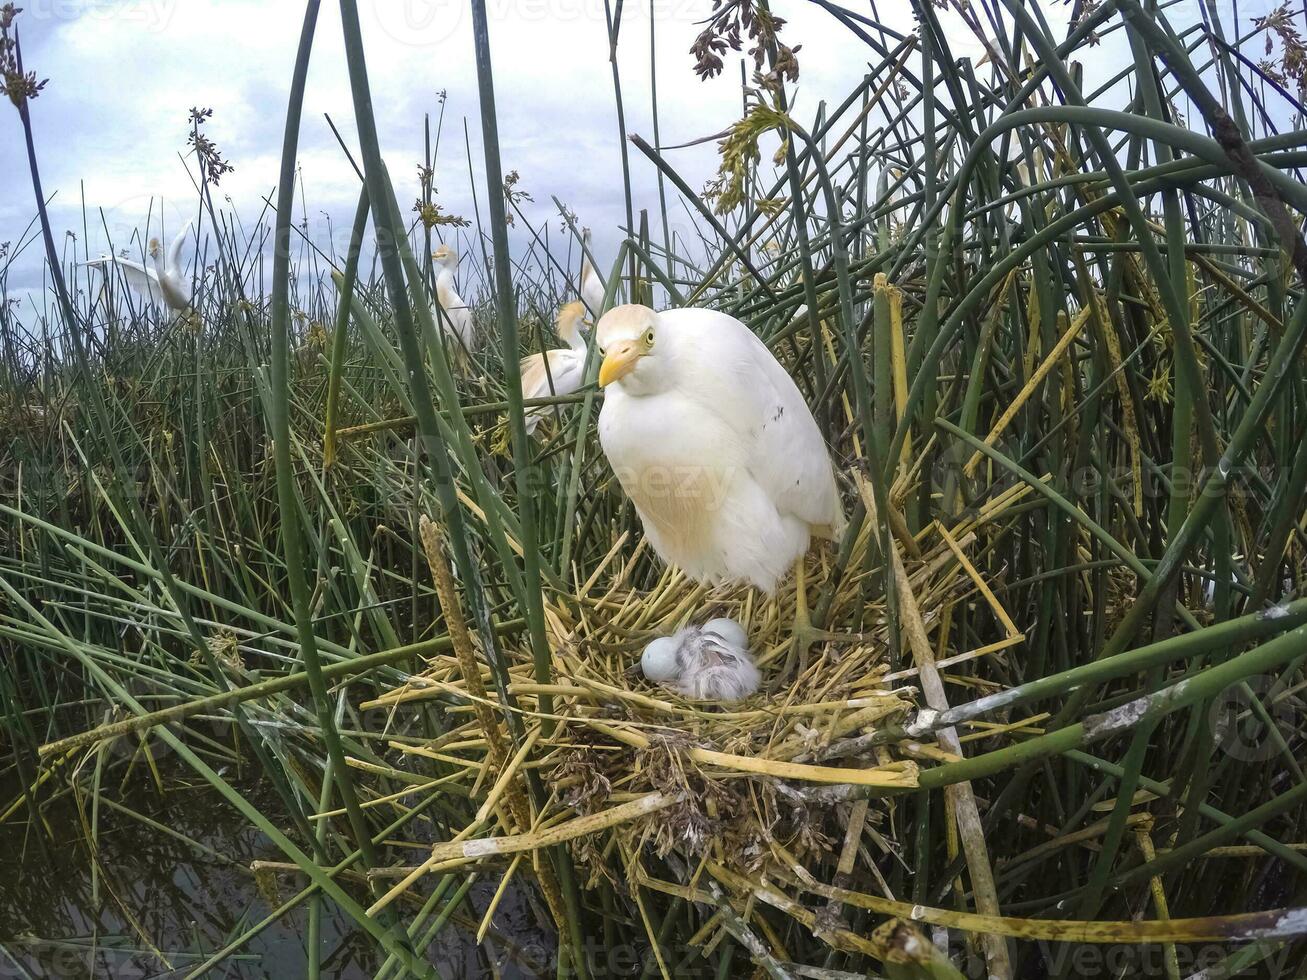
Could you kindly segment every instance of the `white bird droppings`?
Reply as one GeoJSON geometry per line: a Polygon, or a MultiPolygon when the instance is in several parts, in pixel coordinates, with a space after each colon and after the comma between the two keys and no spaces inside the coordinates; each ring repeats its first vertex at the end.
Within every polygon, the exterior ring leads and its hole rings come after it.
{"type": "Polygon", "coordinates": [[[918,737],[932,731],[936,725],[940,713],[937,709],[924,708],[919,711],[915,720],[905,727],[905,731],[909,736],[918,737]]]}

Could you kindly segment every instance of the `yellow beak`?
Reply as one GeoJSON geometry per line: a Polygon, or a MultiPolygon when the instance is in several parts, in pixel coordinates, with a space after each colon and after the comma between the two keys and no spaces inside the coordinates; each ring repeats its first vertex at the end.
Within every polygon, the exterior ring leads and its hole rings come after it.
{"type": "Polygon", "coordinates": [[[598,382],[600,387],[604,387],[624,377],[632,371],[643,351],[636,341],[623,341],[613,346],[606,355],[599,373],[598,382]]]}

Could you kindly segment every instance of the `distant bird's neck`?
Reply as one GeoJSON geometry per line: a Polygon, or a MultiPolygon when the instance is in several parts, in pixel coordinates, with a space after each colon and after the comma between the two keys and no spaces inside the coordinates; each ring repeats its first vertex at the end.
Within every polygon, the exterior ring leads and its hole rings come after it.
{"type": "Polygon", "coordinates": [[[455,306],[462,306],[463,304],[455,289],[453,270],[442,268],[436,277],[436,284],[437,296],[442,306],[449,308],[455,306]]]}
{"type": "Polygon", "coordinates": [[[582,354],[587,353],[587,346],[585,338],[580,329],[574,327],[564,339],[572,351],[582,354]]]}

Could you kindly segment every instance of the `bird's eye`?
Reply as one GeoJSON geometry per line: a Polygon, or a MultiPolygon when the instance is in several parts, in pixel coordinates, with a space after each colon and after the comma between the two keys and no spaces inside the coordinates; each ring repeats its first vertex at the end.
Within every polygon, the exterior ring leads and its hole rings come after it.
{"type": "Polygon", "coordinates": [[[602,346],[598,346],[598,353],[601,358],[606,356],[606,349],[602,346]]]}
{"type": "Polygon", "coordinates": [[[652,347],[655,339],[653,329],[649,329],[644,336],[644,343],[646,347],[652,347]]]}

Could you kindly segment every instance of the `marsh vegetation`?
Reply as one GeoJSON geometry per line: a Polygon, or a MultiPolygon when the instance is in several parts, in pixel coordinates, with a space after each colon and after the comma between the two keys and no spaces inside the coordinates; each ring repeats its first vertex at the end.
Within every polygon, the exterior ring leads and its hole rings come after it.
{"type": "MultiPolygon", "coordinates": [[[[318,4],[309,2],[293,70],[275,207],[243,221],[218,192],[228,163],[192,117],[196,229],[184,269],[195,289],[183,313],[152,303],[58,247],[39,180],[40,66],[21,66],[13,8],[3,13],[5,84],[29,141],[35,222],[0,261],[0,289],[15,252],[46,251],[47,302],[0,306],[0,848],[19,875],[0,903],[0,969],[4,975],[571,975],[842,977],[1298,976],[1307,932],[1307,778],[1303,771],[1307,645],[1307,370],[1303,12],[1108,0],[1060,6],[1012,0],[914,4],[918,30],[899,35],[866,10],[818,0],[868,74],[844,100],[798,120],[788,110],[804,52],[762,0],[721,0],[693,45],[694,66],[713,83],[744,48],[743,116],[719,138],[721,172],[697,192],[651,135],[625,134],[630,167],[656,167],[660,195],[641,201],[626,184],[628,220],[616,255],[593,255],[567,201],[546,228],[525,219],[513,162],[500,159],[488,56],[479,61],[484,148],[476,225],[441,208],[426,158],[417,192],[383,167],[355,2],[341,1],[356,131],[341,134],[361,179],[350,239],[327,253],[294,220],[297,135],[318,4]],[[596,441],[598,354],[575,393],[523,404],[518,358],[551,346],[557,308],[577,298],[584,253],[606,283],[604,302],[717,308],[747,322],[796,381],[830,448],[849,522],[841,540],[811,550],[804,575],[812,632],[793,635],[796,590],[700,585],[657,559],[596,441]],[[649,639],[720,614],[745,624],[764,689],[738,705],[687,700],[632,671],[649,639]],[[465,356],[442,328],[431,252],[447,241],[463,254],[459,286],[481,343],[465,356]],[[153,913],[151,877],[184,868],[196,925],[153,913]],[[984,58],[956,58],[949,42],[959,22],[986,44],[984,58]],[[1081,65],[1112,48],[1120,70],[1088,87],[1081,65]],[[671,235],[669,209],[689,215],[696,236],[671,235]],[[54,909],[20,896],[67,887],[54,909]]],[[[479,53],[494,41],[483,3],[472,0],[479,53]]],[[[624,13],[607,8],[615,52],[624,13]]]]}

